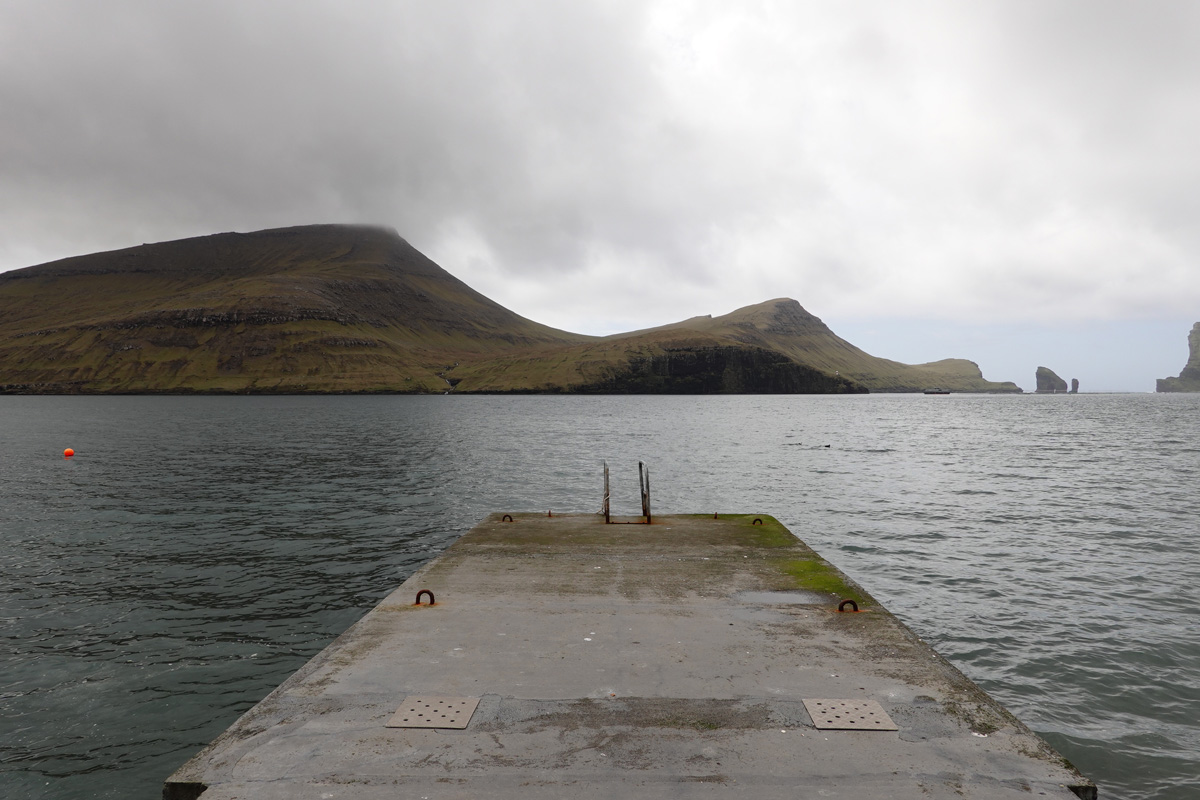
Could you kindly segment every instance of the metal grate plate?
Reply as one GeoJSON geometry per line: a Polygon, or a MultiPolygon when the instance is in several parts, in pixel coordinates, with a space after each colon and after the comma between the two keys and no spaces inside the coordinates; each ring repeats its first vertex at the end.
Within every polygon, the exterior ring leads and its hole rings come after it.
{"type": "Polygon", "coordinates": [[[899,730],[877,701],[871,700],[843,699],[804,699],[803,702],[817,728],[824,730],[861,730],[894,731],[899,730]]]}
{"type": "Polygon", "coordinates": [[[450,697],[412,696],[407,698],[386,724],[386,727],[399,728],[424,728],[465,729],[469,722],[479,702],[479,698],[461,697],[450,697]]]}

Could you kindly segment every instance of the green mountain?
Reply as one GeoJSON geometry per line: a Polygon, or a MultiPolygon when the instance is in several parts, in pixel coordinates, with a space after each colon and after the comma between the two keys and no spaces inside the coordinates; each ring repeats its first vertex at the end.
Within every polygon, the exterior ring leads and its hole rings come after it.
{"type": "Polygon", "coordinates": [[[1188,336],[1189,350],[1189,358],[1179,376],[1158,379],[1156,386],[1156,392],[1200,392],[1200,322],[1196,322],[1188,336]]]}
{"type": "Polygon", "coordinates": [[[955,359],[909,366],[873,357],[844,341],[792,299],[773,300],[719,317],[698,317],[667,326],[606,337],[592,337],[554,329],[519,316],[471,289],[417,251],[393,231],[375,227],[319,225],[242,234],[225,233],[71,258],[0,274],[0,391],[14,393],[287,392],[822,392],[917,391],[934,386],[960,391],[1021,391],[1014,384],[986,382],[974,363],[955,359]]]}

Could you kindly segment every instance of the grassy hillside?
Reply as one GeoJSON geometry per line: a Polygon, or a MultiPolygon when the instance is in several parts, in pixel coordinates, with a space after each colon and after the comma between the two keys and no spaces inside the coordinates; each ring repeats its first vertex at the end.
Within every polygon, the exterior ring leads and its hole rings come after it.
{"type": "Polygon", "coordinates": [[[828,373],[832,373],[868,387],[872,391],[914,392],[936,387],[957,391],[984,392],[1020,392],[1019,388],[1011,382],[999,383],[984,380],[978,365],[965,359],[949,359],[923,364],[909,365],[872,356],[837,336],[817,317],[809,313],[795,300],[780,298],[740,309],[720,317],[698,317],[658,329],[658,331],[697,331],[735,341],[775,350],[798,362],[828,373]]]}
{"type": "Polygon", "coordinates": [[[449,386],[442,374],[460,360],[486,358],[523,348],[587,341],[591,338],[556,330],[523,318],[484,297],[430,261],[393,232],[372,227],[312,226],[244,234],[222,234],[78,257],[0,275],[0,381],[9,391],[94,392],[203,391],[443,391],[449,386]]]}
{"type": "Polygon", "coordinates": [[[663,327],[600,338],[553,329],[524,318],[489,300],[430,261],[392,231],[378,228],[328,225],[208,236],[77,257],[0,274],[0,391],[30,393],[268,392],[628,392],[644,393],[917,391],[934,386],[961,391],[1019,391],[1015,385],[986,382],[975,364],[958,359],[912,366],[875,358],[842,340],[793,300],[774,300],[715,318],[699,317],[663,327]]]}
{"type": "Polygon", "coordinates": [[[717,317],[697,317],[666,326],[610,336],[598,340],[529,353],[455,371],[462,379],[459,391],[505,391],[521,385],[547,390],[563,387],[576,391],[631,391],[642,392],[685,391],[697,384],[709,387],[703,391],[820,393],[873,391],[914,392],[936,387],[963,392],[1021,392],[1015,384],[985,381],[976,363],[959,358],[925,364],[907,365],[870,355],[835,335],[821,320],[807,312],[793,299],[776,299],[717,317]]]}

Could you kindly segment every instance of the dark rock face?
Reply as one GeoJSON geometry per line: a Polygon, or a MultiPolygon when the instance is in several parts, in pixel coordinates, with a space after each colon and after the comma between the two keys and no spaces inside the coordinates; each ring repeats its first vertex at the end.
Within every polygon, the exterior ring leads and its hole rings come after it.
{"type": "Polygon", "coordinates": [[[1065,381],[1055,373],[1047,367],[1039,366],[1036,371],[1036,393],[1067,393],[1067,385],[1065,381]]]}
{"type": "Polygon", "coordinates": [[[1189,350],[1189,357],[1187,363],[1178,377],[1159,379],[1156,388],[1156,392],[1200,392],[1200,322],[1196,322],[1188,336],[1189,350]]]}
{"type": "Polygon", "coordinates": [[[867,393],[866,387],[844,378],[836,377],[797,363],[780,354],[762,348],[708,347],[702,348],[672,349],[665,353],[631,358],[627,369],[619,371],[602,381],[571,390],[582,393],[679,394],[742,393],[867,393]]]}
{"type": "Polygon", "coordinates": [[[1071,386],[1070,393],[1074,394],[1078,393],[1079,387],[1079,382],[1077,378],[1072,378],[1071,382],[1071,386]]]}

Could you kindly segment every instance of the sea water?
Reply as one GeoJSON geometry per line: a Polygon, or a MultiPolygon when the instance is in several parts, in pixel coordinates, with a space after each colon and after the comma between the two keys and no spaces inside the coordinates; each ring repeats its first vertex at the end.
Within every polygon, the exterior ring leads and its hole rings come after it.
{"type": "Polygon", "coordinates": [[[601,505],[601,460],[611,465],[615,513],[638,511],[637,461],[648,463],[655,511],[770,513],[852,577],[1100,785],[1103,798],[1195,798],[1200,790],[1200,395],[981,396],[863,395],[859,396],[560,397],[0,397],[0,796],[16,798],[153,798],[173,771],[425,562],[491,511],[596,512],[601,505]]]}

